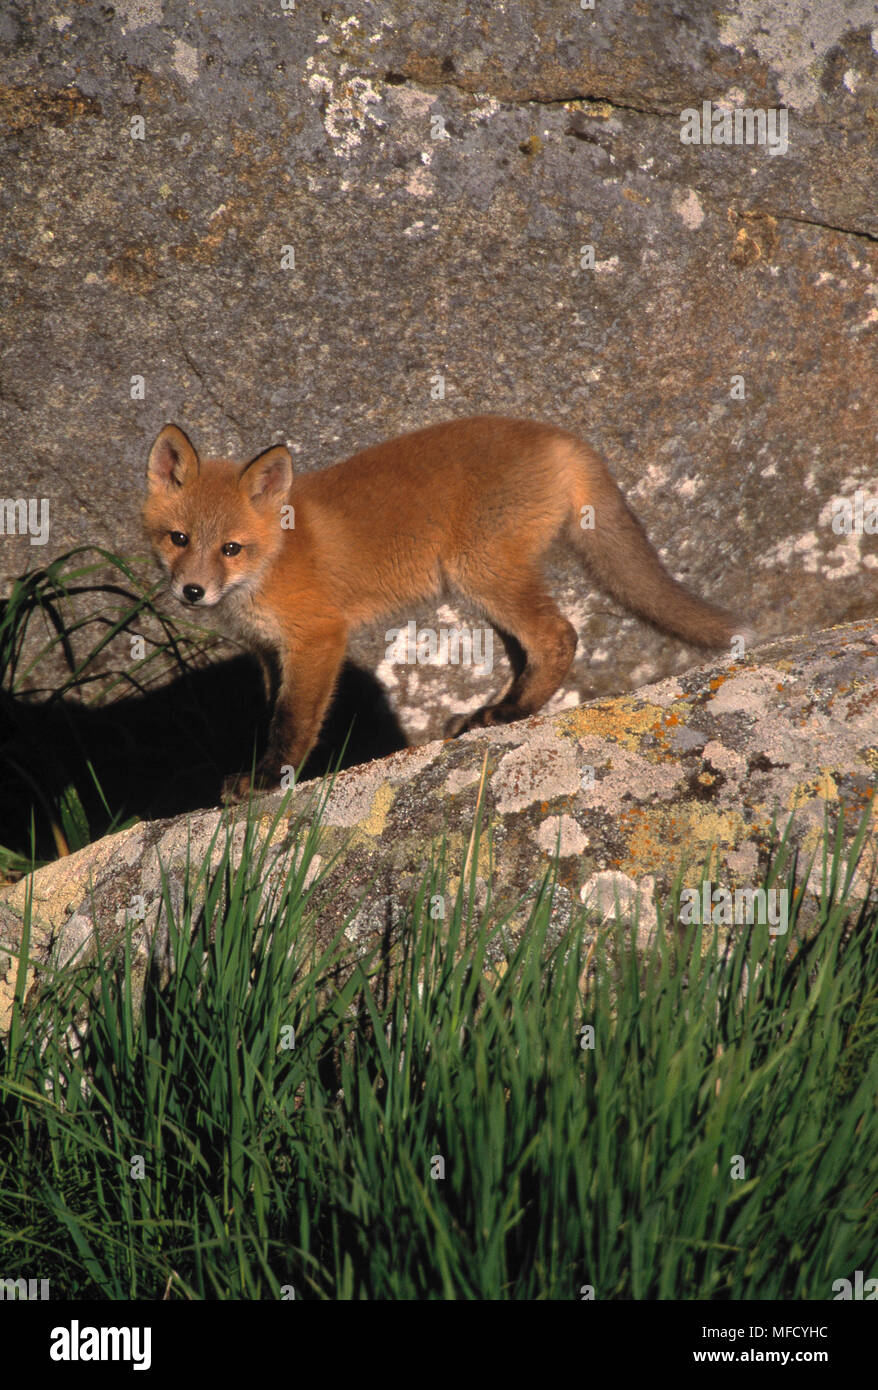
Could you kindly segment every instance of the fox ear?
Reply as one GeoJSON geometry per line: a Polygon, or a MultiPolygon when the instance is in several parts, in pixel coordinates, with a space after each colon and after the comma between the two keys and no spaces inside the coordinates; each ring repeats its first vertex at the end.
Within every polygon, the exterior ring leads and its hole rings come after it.
{"type": "Polygon", "coordinates": [[[240,485],[256,508],[282,505],[286,501],[293,478],[292,458],[288,450],[283,445],[275,445],[259,454],[246,466],[240,477],[240,485]]]}
{"type": "Polygon", "coordinates": [[[167,491],[184,486],[199,470],[199,460],[195,449],[185,433],[176,425],[168,424],[161,430],[150,451],[147,472],[149,491],[167,491]]]}

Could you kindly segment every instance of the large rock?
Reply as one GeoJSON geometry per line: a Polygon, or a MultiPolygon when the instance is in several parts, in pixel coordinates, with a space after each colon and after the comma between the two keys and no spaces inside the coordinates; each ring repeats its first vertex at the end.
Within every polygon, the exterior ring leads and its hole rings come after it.
{"type": "MultiPolygon", "coordinates": [[[[50,500],[49,546],[7,537],[1,550],[4,580],[79,541],[143,550],[137,517],[147,445],[165,419],[179,420],[206,450],[244,456],[286,437],[302,469],[320,467],[371,442],[449,415],[486,411],[539,416],[575,428],[601,448],[675,574],[782,635],[874,613],[878,539],[866,529],[832,530],[839,503],[873,493],[878,395],[878,213],[874,196],[878,123],[878,24],[873,0],[815,5],[804,0],[731,0],[724,6],[635,6],[602,0],[590,11],[569,0],[436,6],[423,0],[246,8],[143,0],[61,6],[33,0],[3,10],[3,248],[7,301],[0,432],[4,494],[50,500]],[[682,144],[680,112],[708,102],[789,110],[788,149],[682,144]],[[580,268],[582,246],[594,246],[595,269],[580,268]],[[431,397],[434,375],[445,377],[445,400],[431,397]],[[130,398],[135,377],[145,380],[145,399],[130,398]]],[[[636,686],[692,664],[695,655],[621,612],[562,561],[555,585],[582,638],[577,663],[551,709],[636,686]]],[[[449,711],[481,704],[499,682],[470,670],[389,664],[383,622],[357,639],[353,655],[385,682],[412,742],[437,735],[449,711]]],[[[400,615],[435,626],[433,608],[400,615]]]]}
{"type": "MultiPolygon", "coordinates": [[[[804,918],[822,886],[821,846],[827,817],[847,848],[873,795],[878,758],[878,626],[859,623],[806,638],[780,641],[740,664],[712,664],[609,701],[413,749],[341,773],[323,801],[322,826],[306,882],[314,884],[317,939],[326,946],[344,926],[355,951],[388,944],[404,923],[407,903],[444,838],[450,894],[473,861],[477,804],[482,816],[476,873],[480,907],[490,886],[492,911],[512,910],[511,932],[525,920],[533,892],[557,854],[560,858],[554,910],[558,929],[583,902],[601,918],[613,913],[616,897],[626,911],[639,901],[639,926],[647,933],[655,921],[654,893],[664,894],[682,867],[684,885],[697,889],[708,857],[712,884],[730,891],[759,886],[773,846],[772,828],[782,835],[793,816],[790,845],[801,852],[800,876],[807,889],[804,918]]],[[[244,810],[141,824],[47,867],[0,894],[0,951],[17,951],[27,896],[32,893],[32,956],[38,967],[90,957],[96,936],[109,947],[132,919],[139,966],[153,941],[164,951],[163,873],[174,906],[183,903],[187,864],[219,863],[229,841],[236,866],[245,842],[244,810]]],[[[258,892],[270,892],[285,864],[296,863],[313,817],[319,783],[300,784],[279,821],[277,795],[259,804],[257,829],[271,838],[270,871],[259,875],[258,892]]],[[[862,899],[875,890],[876,832],[872,822],[851,894],[862,899]]],[[[0,1028],[8,1018],[16,964],[0,954],[0,1028]]]]}

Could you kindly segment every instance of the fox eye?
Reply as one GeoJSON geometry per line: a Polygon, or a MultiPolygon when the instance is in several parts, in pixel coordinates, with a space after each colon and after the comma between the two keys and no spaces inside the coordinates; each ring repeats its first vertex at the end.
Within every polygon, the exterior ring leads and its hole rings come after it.
{"type": "Polygon", "coordinates": [[[184,547],[188,545],[188,536],[184,533],[177,531],[170,532],[170,538],[173,544],[178,547],[184,547]]]}
{"type": "Polygon", "coordinates": [[[242,548],[241,544],[236,542],[227,542],[221,547],[223,555],[227,557],[235,556],[239,554],[242,548]]]}

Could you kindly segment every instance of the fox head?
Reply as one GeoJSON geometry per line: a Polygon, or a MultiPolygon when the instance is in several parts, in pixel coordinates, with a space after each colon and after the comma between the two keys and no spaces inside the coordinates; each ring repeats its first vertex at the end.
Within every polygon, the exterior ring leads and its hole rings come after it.
{"type": "Polygon", "coordinates": [[[292,459],[287,449],[280,445],[269,448],[243,467],[223,459],[201,459],[182,429],[170,423],[161,430],[150,452],[147,473],[147,497],[142,511],[144,525],[154,550],[169,577],[171,592],[181,603],[202,608],[214,607],[230,593],[255,586],[283,545],[282,506],[286,503],[292,479],[292,459]]]}

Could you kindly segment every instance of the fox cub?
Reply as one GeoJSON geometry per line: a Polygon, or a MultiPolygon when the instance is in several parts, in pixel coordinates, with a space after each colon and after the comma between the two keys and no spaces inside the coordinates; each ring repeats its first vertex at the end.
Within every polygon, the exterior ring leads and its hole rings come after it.
{"type": "MultiPolygon", "coordinates": [[[[365,450],[326,470],[294,477],[290,452],[281,445],[271,447],[243,466],[221,459],[201,459],[185,433],[172,423],[163,428],[150,451],[144,522],[152,546],[169,576],[172,594],[257,653],[265,671],[280,671],[267,749],[256,771],[256,787],[276,786],[285,767],[299,769],[317,739],[343,661],[349,631],[393,609],[452,589],[474,601],[499,632],[512,664],[512,681],[498,700],[448,722],[445,736],[531,716],[556,692],[572,662],[578,636],[546,589],[540,563],[555,537],[567,536],[602,586],[631,610],[688,642],[721,649],[746,631],[730,613],[693,595],[667,572],[598,453],[564,429],[526,420],[482,415],[435,425],[365,450]]],[[[252,791],[247,772],[227,780],[223,799],[234,802],[252,791]]]]}

